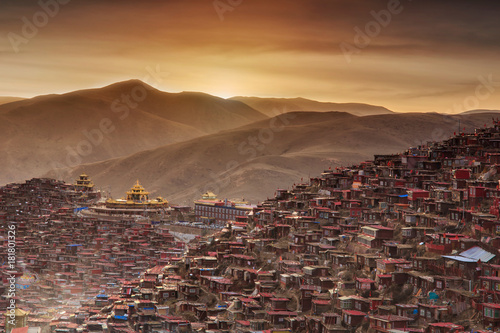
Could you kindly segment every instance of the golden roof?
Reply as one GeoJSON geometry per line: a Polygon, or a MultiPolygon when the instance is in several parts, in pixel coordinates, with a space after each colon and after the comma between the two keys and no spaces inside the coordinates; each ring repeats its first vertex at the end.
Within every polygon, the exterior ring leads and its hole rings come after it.
{"type": "Polygon", "coordinates": [[[133,205],[138,207],[144,205],[161,206],[168,205],[168,201],[161,197],[157,197],[154,199],[149,199],[149,192],[145,190],[143,186],[139,182],[139,180],[137,180],[135,185],[128,191],[126,192],[127,196],[126,198],[118,199],[117,200],[110,198],[106,200],[106,204],[110,204],[122,206],[133,205]]]}
{"type": "Polygon", "coordinates": [[[83,172],[75,182],[74,186],[83,187],[93,188],[94,186],[92,180],[90,180],[88,175],[84,172],[83,172]]]}
{"type": "Polygon", "coordinates": [[[217,198],[217,195],[210,191],[208,191],[202,195],[202,199],[205,200],[212,200],[217,198]]]}
{"type": "Polygon", "coordinates": [[[137,180],[135,185],[128,191],[125,193],[128,195],[149,195],[149,194],[139,182],[139,180],[137,180]]]}
{"type": "MultiPolygon", "coordinates": [[[[26,316],[30,313],[27,311],[25,311],[17,307],[15,309],[15,316],[17,317],[21,317],[26,316]]],[[[8,313],[4,313],[5,316],[8,316],[8,313]]]]}

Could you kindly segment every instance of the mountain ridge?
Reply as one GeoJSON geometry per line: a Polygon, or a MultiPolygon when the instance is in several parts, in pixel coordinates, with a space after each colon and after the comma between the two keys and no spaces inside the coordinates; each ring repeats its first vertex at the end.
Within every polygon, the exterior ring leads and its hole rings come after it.
{"type": "Polygon", "coordinates": [[[308,175],[316,175],[331,166],[351,165],[372,158],[374,154],[395,153],[429,140],[441,140],[452,135],[460,119],[461,126],[472,129],[491,119],[491,114],[458,115],[452,116],[433,113],[391,114],[360,117],[340,112],[298,112],[283,114],[273,118],[206,136],[164,146],[123,157],[98,163],[89,164],[46,174],[52,177],[57,176],[69,181],[73,180],[83,171],[115,197],[120,197],[138,178],[151,193],[165,196],[170,202],[189,205],[208,189],[224,198],[245,198],[255,203],[263,200],[284,184],[291,184],[308,175]]]}
{"type": "Polygon", "coordinates": [[[378,114],[387,114],[395,112],[384,107],[362,103],[344,103],[322,102],[317,101],[300,97],[292,98],[268,98],[244,96],[237,96],[229,98],[232,100],[238,100],[243,102],[269,116],[273,116],[277,113],[300,111],[309,111],[324,112],[333,111],[348,112],[355,115],[362,116],[378,114]]]}
{"type": "Polygon", "coordinates": [[[240,126],[268,117],[240,102],[230,101],[206,94],[198,94],[194,98],[192,93],[164,93],[138,80],[130,80],[112,84],[104,87],[81,90],[60,94],[45,95],[0,105],[0,152],[4,158],[0,159],[0,168],[4,171],[0,176],[0,183],[4,183],[22,180],[43,174],[56,166],[72,166],[77,163],[85,163],[101,161],[168,144],[178,142],[240,126]],[[23,165],[22,169],[18,168],[19,163],[23,165]]]}

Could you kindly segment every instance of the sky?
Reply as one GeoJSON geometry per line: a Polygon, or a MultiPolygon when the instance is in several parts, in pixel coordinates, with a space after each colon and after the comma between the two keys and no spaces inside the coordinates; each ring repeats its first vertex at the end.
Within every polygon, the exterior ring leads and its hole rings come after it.
{"type": "Polygon", "coordinates": [[[296,0],[146,0],[142,1],[68,0],[5,0],[0,2],[0,96],[30,97],[103,86],[123,80],[139,79],[161,90],[170,92],[199,91],[219,96],[301,97],[330,102],[356,102],[381,105],[398,112],[460,112],[470,109],[500,109],[500,5],[497,1],[429,0],[296,0]]]}

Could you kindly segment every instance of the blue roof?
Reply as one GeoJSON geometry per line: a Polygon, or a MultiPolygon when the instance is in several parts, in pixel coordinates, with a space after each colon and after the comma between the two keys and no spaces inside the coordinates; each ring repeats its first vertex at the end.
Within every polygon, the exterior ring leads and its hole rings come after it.
{"type": "Polygon", "coordinates": [[[115,315],[114,318],[117,319],[127,320],[128,319],[128,315],[125,314],[124,316],[115,315]]]}
{"type": "Polygon", "coordinates": [[[493,254],[477,246],[475,246],[459,254],[461,256],[473,259],[480,260],[483,262],[487,262],[495,257],[495,254],[493,254]]]}
{"type": "Polygon", "coordinates": [[[475,246],[461,253],[457,256],[442,256],[442,257],[462,262],[469,262],[469,263],[481,261],[482,262],[487,262],[494,258],[496,254],[493,254],[477,246],[475,246]]]}
{"type": "Polygon", "coordinates": [[[441,257],[454,260],[462,262],[473,263],[477,262],[477,260],[460,256],[448,255],[444,255],[441,257]]]}

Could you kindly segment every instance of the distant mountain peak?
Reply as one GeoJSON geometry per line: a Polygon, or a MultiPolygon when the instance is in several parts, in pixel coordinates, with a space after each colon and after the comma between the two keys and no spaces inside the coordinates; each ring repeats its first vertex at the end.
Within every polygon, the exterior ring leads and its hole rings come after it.
{"type": "Polygon", "coordinates": [[[141,86],[147,89],[148,90],[158,90],[150,85],[138,79],[129,79],[131,80],[120,81],[103,87],[101,88],[105,90],[108,89],[120,89],[129,90],[135,88],[133,87],[141,86]]]}

